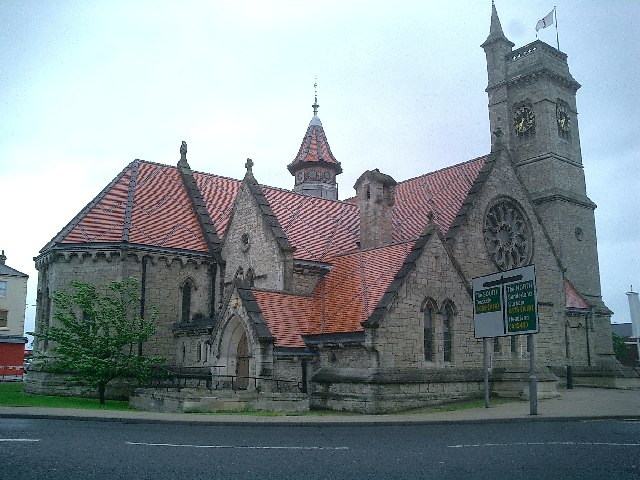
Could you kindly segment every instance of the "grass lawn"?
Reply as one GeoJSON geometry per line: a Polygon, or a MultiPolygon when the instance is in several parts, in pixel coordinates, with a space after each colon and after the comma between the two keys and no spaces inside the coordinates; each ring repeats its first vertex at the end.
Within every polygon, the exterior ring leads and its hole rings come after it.
{"type": "MultiPolygon", "coordinates": [[[[29,407],[66,408],[109,410],[133,410],[126,401],[107,400],[105,406],[100,406],[97,399],[76,397],[50,396],[34,395],[23,392],[24,386],[23,382],[2,382],[0,386],[0,406],[29,407]]],[[[239,415],[264,416],[317,416],[332,415],[357,416],[357,413],[322,410],[316,410],[305,412],[284,412],[245,410],[235,410],[231,411],[196,412],[200,414],[211,415],[219,414],[224,415],[234,414],[239,415]]],[[[484,407],[484,399],[478,399],[455,403],[421,408],[397,413],[402,414],[434,413],[484,407]]],[[[508,399],[491,398],[490,402],[492,406],[514,400],[508,399]]]]}
{"type": "Polygon", "coordinates": [[[134,410],[129,407],[128,401],[123,401],[107,400],[104,406],[100,406],[98,399],[72,397],[32,395],[23,392],[24,386],[23,382],[4,382],[0,384],[0,406],[33,407],[64,408],[89,409],[110,410],[134,410]]]}

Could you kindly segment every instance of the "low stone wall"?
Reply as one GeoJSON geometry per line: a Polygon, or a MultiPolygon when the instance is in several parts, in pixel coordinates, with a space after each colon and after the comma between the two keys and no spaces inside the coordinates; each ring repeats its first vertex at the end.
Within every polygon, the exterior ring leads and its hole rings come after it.
{"type": "Polygon", "coordinates": [[[310,408],[352,411],[366,413],[384,413],[482,397],[484,389],[482,369],[462,369],[454,370],[445,368],[417,370],[413,369],[388,369],[372,370],[323,368],[312,378],[312,391],[310,397],[310,408]]]}
{"type": "MultiPolygon", "coordinates": [[[[616,362],[611,364],[596,366],[572,366],[573,386],[600,388],[631,389],[640,389],[640,369],[631,367],[624,366],[616,362]]],[[[551,370],[565,382],[567,373],[566,367],[551,367],[551,370]]]]}
{"type": "MultiPolygon", "coordinates": [[[[72,374],[64,374],[39,371],[30,369],[24,378],[24,392],[29,394],[60,396],[73,396],[91,398],[98,398],[98,389],[87,385],[83,383],[78,383],[72,374]]],[[[139,386],[134,379],[115,379],[106,386],[105,393],[105,398],[111,400],[128,400],[130,393],[139,386]]]]}
{"type": "MultiPolygon", "coordinates": [[[[484,397],[484,376],[482,368],[454,369],[449,368],[431,369],[386,369],[381,370],[339,369],[324,368],[314,375],[310,403],[311,408],[352,411],[364,413],[385,413],[484,397]]],[[[508,371],[504,369],[494,369],[490,376],[490,388],[493,395],[504,397],[529,398],[529,371],[508,371]]],[[[537,374],[537,398],[552,398],[558,396],[558,378],[546,369],[537,374]]]]}
{"type": "MultiPolygon", "coordinates": [[[[498,397],[509,398],[518,398],[527,401],[530,397],[530,371],[527,369],[513,369],[497,368],[492,370],[490,378],[492,394],[498,397]]],[[[538,369],[536,372],[537,386],[537,398],[542,399],[555,398],[560,396],[558,390],[559,378],[547,368],[538,369]]]]}
{"type": "Polygon", "coordinates": [[[179,390],[173,389],[138,389],[131,396],[129,402],[132,407],[142,410],[176,413],[193,412],[209,412],[231,410],[257,410],[291,412],[309,411],[309,403],[308,396],[304,394],[286,393],[264,393],[253,391],[234,391],[230,390],[214,391],[187,388],[179,390]]]}

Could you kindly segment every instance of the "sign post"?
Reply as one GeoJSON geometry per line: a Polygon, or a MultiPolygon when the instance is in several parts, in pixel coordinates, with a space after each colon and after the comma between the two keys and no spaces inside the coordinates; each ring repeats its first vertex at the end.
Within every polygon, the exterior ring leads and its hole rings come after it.
{"type": "Polygon", "coordinates": [[[532,334],[539,332],[539,327],[537,311],[537,297],[534,266],[531,265],[472,279],[474,308],[474,336],[478,339],[483,338],[485,378],[485,407],[488,407],[488,363],[487,338],[518,335],[529,335],[530,349],[530,387],[531,415],[537,414],[537,380],[535,374],[535,361],[532,334]]]}

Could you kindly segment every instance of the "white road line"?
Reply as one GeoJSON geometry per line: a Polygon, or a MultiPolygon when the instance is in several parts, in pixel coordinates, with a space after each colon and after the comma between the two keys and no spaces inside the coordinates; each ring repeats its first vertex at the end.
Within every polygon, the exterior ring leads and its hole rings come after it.
{"type": "Polygon", "coordinates": [[[263,449],[286,450],[348,450],[348,447],[331,447],[309,446],[251,446],[241,445],[237,446],[231,445],[203,445],[181,444],[159,443],[133,442],[128,442],[124,442],[129,445],[146,446],[174,447],[193,448],[229,449],[263,449]]]}
{"type": "Polygon", "coordinates": [[[28,439],[24,438],[6,439],[0,438],[0,442],[37,442],[41,440],[39,439],[28,439]]]}
{"type": "Polygon", "coordinates": [[[446,447],[451,448],[468,448],[489,447],[493,447],[500,446],[498,447],[511,446],[544,446],[565,445],[588,446],[600,446],[631,447],[640,447],[640,443],[625,443],[603,442],[580,442],[566,441],[564,442],[526,442],[504,443],[469,444],[449,445],[446,447]]]}

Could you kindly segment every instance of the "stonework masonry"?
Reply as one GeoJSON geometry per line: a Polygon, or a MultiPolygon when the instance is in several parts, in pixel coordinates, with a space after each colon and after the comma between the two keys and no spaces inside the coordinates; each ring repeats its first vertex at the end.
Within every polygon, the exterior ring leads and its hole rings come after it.
{"type": "MultiPolygon", "coordinates": [[[[156,334],[143,346],[143,353],[163,356],[174,372],[191,371],[212,381],[204,392],[192,376],[188,393],[173,392],[165,398],[159,390],[136,392],[137,403],[153,408],[183,409],[226,404],[235,406],[300,401],[301,408],[325,408],[373,413],[388,412],[483,395],[483,340],[474,338],[472,279],[526,265],[535,265],[539,334],[490,339],[491,389],[498,395],[526,398],[531,345],[535,347],[539,397],[557,395],[557,385],[573,370],[576,384],[640,389],[640,372],[619,365],[613,356],[609,311],[601,297],[594,212],[596,207],[587,196],[579,139],[576,98],[580,86],[570,74],[566,55],[539,40],[518,49],[505,37],[494,5],[489,34],[482,47],[486,53],[491,147],[489,155],[400,183],[378,169],[366,170],[355,183],[356,198],[337,202],[336,176],[343,170],[331,152],[314,104],[314,115],[295,160],[287,167],[295,178],[294,193],[268,188],[268,199],[252,172],[253,161],[247,160],[243,181],[192,172],[184,143],[177,168],[137,161],[122,172],[45,247],[35,261],[39,272],[36,329],[40,331],[52,323],[52,295],[73,280],[87,281],[104,290],[110,282],[132,276],[139,279],[145,312],[155,305],[159,311],[156,334]],[[167,228],[167,244],[131,244],[135,234],[133,204],[144,211],[159,211],[154,201],[162,189],[170,189],[177,210],[167,209],[155,224],[143,228],[167,228]],[[121,234],[96,226],[109,211],[113,213],[112,225],[124,225],[121,234]],[[137,182],[138,173],[155,171],[158,184],[137,182]],[[104,200],[127,208],[92,210],[104,200]],[[108,244],[99,234],[83,242],[94,230],[117,239],[108,244]],[[326,198],[313,207],[302,194],[326,198]]],[[[63,389],[66,377],[56,378],[35,370],[26,390],[40,393],[63,389]]],[[[53,346],[36,342],[37,351],[50,352],[53,346]]]]}

